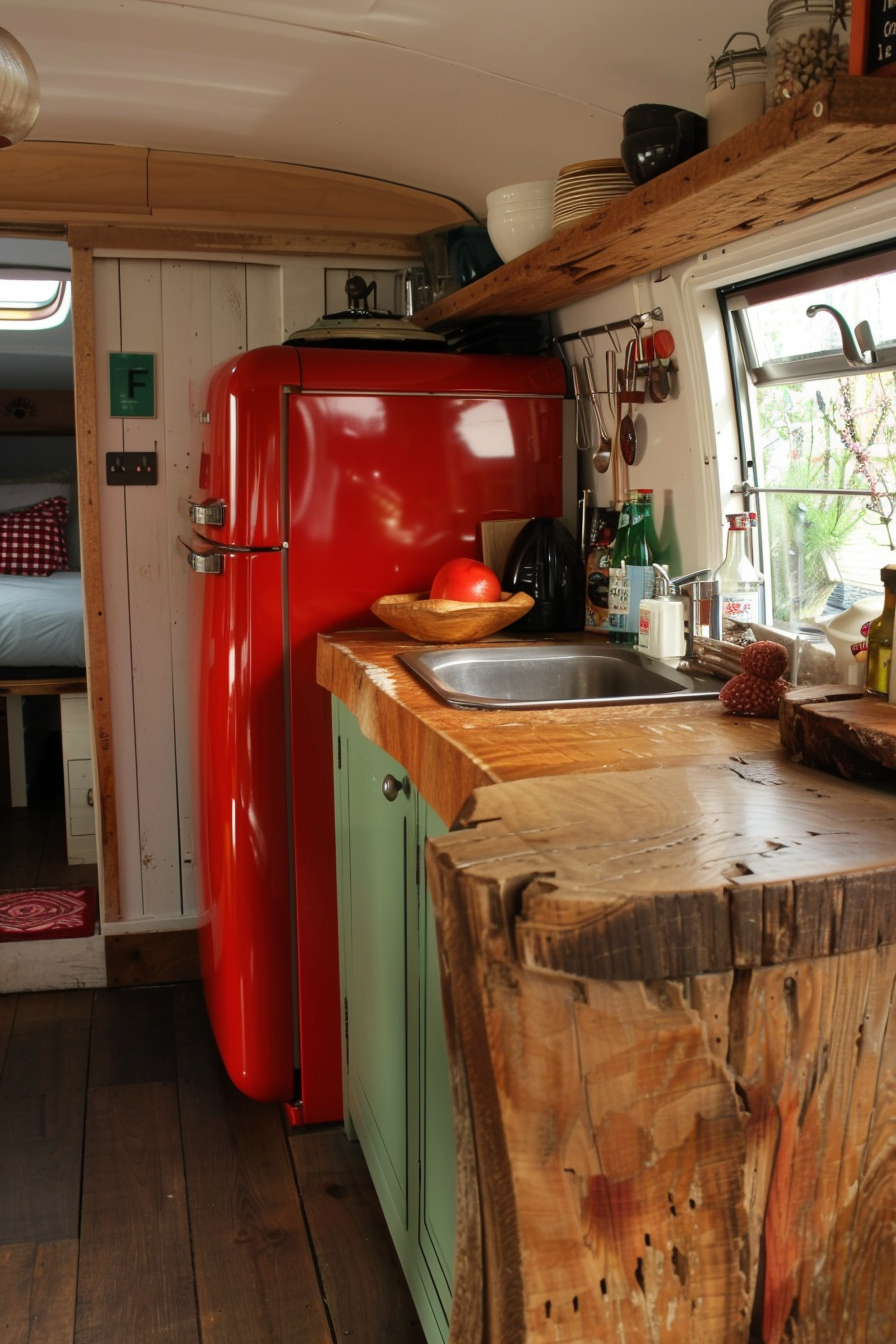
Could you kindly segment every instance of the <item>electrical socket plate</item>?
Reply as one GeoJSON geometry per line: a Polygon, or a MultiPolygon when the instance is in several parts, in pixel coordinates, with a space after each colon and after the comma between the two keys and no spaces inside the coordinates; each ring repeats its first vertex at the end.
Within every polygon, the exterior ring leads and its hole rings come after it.
{"type": "Polygon", "coordinates": [[[123,486],[130,485],[154,485],[158,483],[157,452],[106,452],[106,484],[123,486]]]}

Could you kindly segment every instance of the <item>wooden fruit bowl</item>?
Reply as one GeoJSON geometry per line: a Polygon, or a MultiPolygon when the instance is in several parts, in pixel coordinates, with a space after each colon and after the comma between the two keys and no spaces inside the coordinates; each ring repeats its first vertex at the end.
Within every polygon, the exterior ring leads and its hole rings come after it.
{"type": "Polygon", "coordinates": [[[384,596],[372,604],[371,612],[386,624],[421,642],[446,643],[474,641],[492,634],[518,620],[535,604],[531,595],[520,592],[512,595],[503,593],[499,602],[473,603],[428,598],[425,593],[384,596]]]}

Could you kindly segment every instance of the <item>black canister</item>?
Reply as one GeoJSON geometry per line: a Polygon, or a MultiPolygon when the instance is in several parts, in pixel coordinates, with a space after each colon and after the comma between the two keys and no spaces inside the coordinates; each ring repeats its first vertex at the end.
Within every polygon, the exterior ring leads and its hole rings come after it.
{"type": "Polygon", "coordinates": [[[575,631],[584,629],[585,591],[585,572],[580,548],[562,520],[551,518],[534,518],[523,527],[510,548],[505,565],[502,586],[507,593],[524,592],[534,597],[534,606],[508,629],[515,631],[548,632],[575,631]]]}

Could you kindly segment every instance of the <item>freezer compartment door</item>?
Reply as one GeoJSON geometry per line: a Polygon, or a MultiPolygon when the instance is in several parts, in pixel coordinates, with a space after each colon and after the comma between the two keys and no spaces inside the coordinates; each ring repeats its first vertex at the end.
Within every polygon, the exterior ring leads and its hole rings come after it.
{"type": "MultiPolygon", "coordinates": [[[[292,888],[289,847],[282,611],[282,555],[278,552],[222,554],[219,573],[196,573],[191,578],[191,684],[194,769],[195,851],[201,962],[207,1008],[220,1053],[233,1083],[256,1101],[292,1100],[295,1087],[295,1036],[293,1003],[292,888]]],[[[209,560],[208,547],[197,550],[209,560]]]]}

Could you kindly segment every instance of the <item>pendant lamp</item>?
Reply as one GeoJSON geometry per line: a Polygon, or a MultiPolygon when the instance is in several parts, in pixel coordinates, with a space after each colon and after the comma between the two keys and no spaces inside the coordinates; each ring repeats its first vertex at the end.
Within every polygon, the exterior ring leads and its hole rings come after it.
{"type": "Polygon", "coordinates": [[[34,126],[38,116],[40,104],[40,91],[37,73],[29,55],[18,41],[6,29],[0,28],[0,149],[10,146],[25,138],[34,126]]]}

